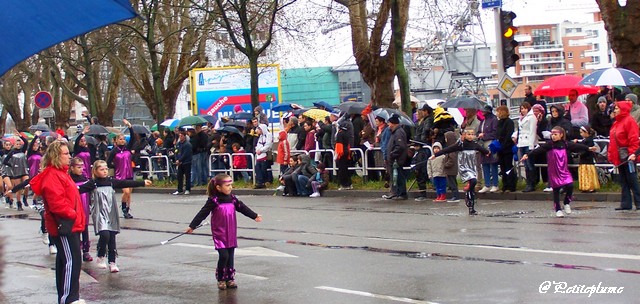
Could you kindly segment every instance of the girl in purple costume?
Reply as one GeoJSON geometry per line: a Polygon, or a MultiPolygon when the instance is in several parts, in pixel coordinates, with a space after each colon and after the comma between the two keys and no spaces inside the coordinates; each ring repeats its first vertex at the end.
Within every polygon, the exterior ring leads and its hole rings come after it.
{"type": "Polygon", "coordinates": [[[258,222],[262,221],[261,215],[257,214],[248,207],[241,201],[237,199],[235,195],[231,194],[232,188],[233,180],[229,175],[223,174],[217,174],[210,182],[207,189],[207,193],[209,197],[205,204],[192,220],[185,232],[191,234],[209,214],[211,214],[211,229],[215,248],[218,252],[219,258],[217,265],[216,272],[217,285],[220,290],[224,290],[228,288],[238,288],[234,280],[235,271],[234,266],[234,251],[237,246],[237,224],[236,211],[258,222]]]}
{"type": "Polygon", "coordinates": [[[524,155],[521,161],[531,158],[536,159],[536,154],[546,153],[548,166],[549,183],[553,190],[554,207],[556,212],[556,217],[563,217],[571,213],[570,204],[573,198],[573,179],[568,167],[568,160],[570,156],[569,152],[586,152],[596,148],[590,148],[584,145],[566,141],[566,132],[562,127],[556,126],[551,130],[551,142],[543,143],[537,148],[524,155]],[[564,188],[566,194],[564,200],[564,213],[560,204],[560,190],[564,188]]]}
{"type": "MultiPolygon", "coordinates": [[[[81,235],[82,236],[82,240],[81,244],[83,253],[83,261],[93,261],[93,259],[89,252],[91,243],[89,238],[88,225],[89,227],[90,204],[90,193],[81,193],[80,196],[85,214],[85,226],[83,231],[81,235]]],[[[71,161],[69,168],[69,173],[73,181],[79,186],[85,184],[89,180],[84,174],[84,169],[86,166],[83,159],[79,157],[74,157],[71,161]]]]}
{"type": "Polygon", "coordinates": [[[84,132],[88,131],[88,126],[83,132],[79,134],[75,140],[73,151],[74,153],[74,157],[80,158],[83,162],[84,166],[82,174],[88,179],[91,178],[91,165],[95,156],[92,154],[85,137],[84,132]]]}
{"type": "MultiPolygon", "coordinates": [[[[110,168],[114,168],[114,178],[117,180],[133,180],[133,166],[132,168],[133,153],[136,142],[136,138],[130,123],[125,119],[123,119],[123,123],[128,127],[130,136],[129,144],[127,143],[124,134],[118,134],[115,138],[115,144],[108,157],[107,162],[110,168]]],[[[129,219],[134,217],[130,213],[130,209],[132,188],[122,188],[123,194],[121,200],[121,206],[123,214],[123,217],[129,219]]]]}
{"type": "MultiPolygon", "coordinates": [[[[39,173],[40,165],[40,161],[42,157],[41,147],[42,147],[39,136],[38,132],[36,132],[36,136],[32,140],[29,145],[27,152],[27,159],[29,178],[32,178],[39,173]]],[[[35,206],[37,202],[36,199],[37,197],[34,193],[33,198],[33,203],[35,206]]]]}

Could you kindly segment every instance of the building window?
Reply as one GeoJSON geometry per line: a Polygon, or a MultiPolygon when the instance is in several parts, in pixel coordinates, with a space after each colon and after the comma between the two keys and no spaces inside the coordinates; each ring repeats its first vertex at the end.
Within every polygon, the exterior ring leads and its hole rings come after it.
{"type": "Polygon", "coordinates": [[[594,43],[592,47],[592,50],[595,51],[599,51],[599,45],[598,43],[594,43]]]}
{"type": "Polygon", "coordinates": [[[565,31],[566,34],[569,34],[573,32],[573,29],[571,28],[566,28],[565,31]]]}
{"type": "Polygon", "coordinates": [[[600,57],[598,56],[594,56],[593,59],[592,58],[594,64],[599,64],[600,62],[600,57]]]}
{"type": "Polygon", "coordinates": [[[572,63],[568,63],[567,68],[568,66],[568,70],[574,70],[574,64],[572,63]]]}
{"type": "Polygon", "coordinates": [[[573,53],[572,52],[568,52],[567,54],[567,58],[569,59],[573,59],[573,53]]]}

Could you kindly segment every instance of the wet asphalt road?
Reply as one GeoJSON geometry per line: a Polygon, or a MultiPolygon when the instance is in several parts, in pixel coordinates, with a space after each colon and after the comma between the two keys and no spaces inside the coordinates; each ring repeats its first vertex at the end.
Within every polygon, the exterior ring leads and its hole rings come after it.
{"type": "MultiPolygon", "coordinates": [[[[137,218],[124,221],[124,229],[118,237],[118,246],[120,273],[111,274],[86,262],[81,275],[81,297],[93,303],[461,303],[636,303],[640,297],[638,286],[640,279],[640,211],[615,212],[613,202],[574,202],[572,215],[567,218],[556,218],[549,201],[479,201],[479,216],[469,217],[464,203],[398,202],[366,198],[339,198],[301,199],[270,196],[240,196],[244,202],[265,218],[261,224],[239,215],[239,247],[236,252],[237,290],[218,291],[215,286],[214,271],[217,255],[213,249],[209,227],[200,228],[195,235],[183,236],[165,245],[159,243],[184,230],[206,199],[203,195],[180,196],[134,193],[132,213],[137,218]]],[[[39,225],[34,211],[27,212],[30,218],[16,218],[13,210],[2,209],[0,221],[2,234],[7,242],[5,253],[6,266],[2,289],[8,303],[55,303],[54,257],[49,255],[37,232],[39,225]]],[[[98,238],[92,237],[94,249],[98,238]]]]}

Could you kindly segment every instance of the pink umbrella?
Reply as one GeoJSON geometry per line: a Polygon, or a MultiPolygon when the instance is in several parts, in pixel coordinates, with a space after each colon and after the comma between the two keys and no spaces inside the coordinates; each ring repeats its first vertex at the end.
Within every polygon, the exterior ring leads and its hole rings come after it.
{"type": "Polygon", "coordinates": [[[583,79],[581,77],[572,75],[562,75],[549,78],[542,82],[534,91],[534,95],[541,96],[556,97],[567,96],[570,90],[577,90],[579,95],[586,94],[593,94],[598,93],[600,87],[589,85],[582,85],[578,83],[583,79]]]}

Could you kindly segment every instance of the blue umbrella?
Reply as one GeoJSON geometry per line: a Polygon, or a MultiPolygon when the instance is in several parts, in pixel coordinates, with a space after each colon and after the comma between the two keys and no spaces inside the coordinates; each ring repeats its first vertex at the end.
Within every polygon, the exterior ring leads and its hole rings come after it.
{"type": "Polygon", "coordinates": [[[271,110],[274,111],[278,112],[283,111],[288,111],[293,109],[293,107],[291,103],[284,102],[282,103],[272,105],[271,110]]]}
{"type": "Polygon", "coordinates": [[[216,124],[217,120],[217,118],[211,115],[198,115],[200,116],[206,120],[210,123],[212,124],[216,124]]]}
{"type": "Polygon", "coordinates": [[[620,68],[608,68],[598,70],[586,76],[585,76],[583,80],[578,83],[581,85],[606,86],[608,85],[615,86],[635,86],[640,85],[640,76],[634,72],[626,69],[620,68]]]}
{"type": "Polygon", "coordinates": [[[2,31],[2,39],[0,39],[0,75],[4,74],[14,66],[29,57],[56,44],[107,25],[135,17],[136,14],[128,0],[68,0],[64,1],[44,0],[19,0],[5,3],[0,11],[0,27],[2,31]]]}
{"type": "Polygon", "coordinates": [[[324,107],[326,111],[331,112],[333,111],[333,106],[324,101],[316,101],[318,102],[313,102],[313,105],[319,108],[322,107],[324,107]]]}

